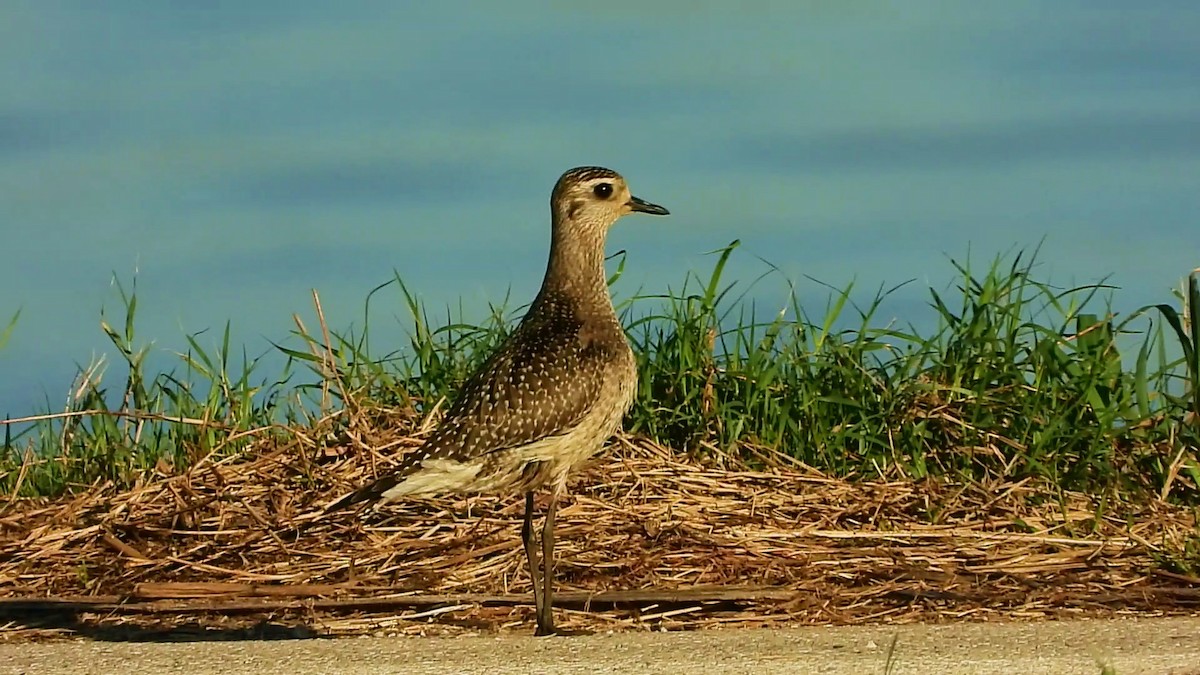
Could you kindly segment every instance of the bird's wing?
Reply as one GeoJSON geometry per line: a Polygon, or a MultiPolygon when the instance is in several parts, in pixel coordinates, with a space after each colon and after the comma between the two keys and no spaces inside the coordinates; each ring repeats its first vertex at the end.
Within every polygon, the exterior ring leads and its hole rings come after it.
{"type": "Polygon", "coordinates": [[[583,338],[577,325],[572,330],[530,331],[523,335],[521,329],[469,379],[454,404],[423,446],[415,450],[391,473],[330,505],[328,511],[362,501],[372,501],[420,469],[423,462],[430,459],[447,459],[464,461],[565,433],[577,425],[599,398],[603,371],[613,352],[612,344],[583,338]]]}
{"type": "Polygon", "coordinates": [[[463,460],[523,445],[572,430],[597,400],[608,350],[596,345],[583,347],[575,335],[557,335],[539,344],[527,341],[515,341],[513,348],[503,350],[485,365],[467,384],[454,405],[417,456],[463,460]]]}

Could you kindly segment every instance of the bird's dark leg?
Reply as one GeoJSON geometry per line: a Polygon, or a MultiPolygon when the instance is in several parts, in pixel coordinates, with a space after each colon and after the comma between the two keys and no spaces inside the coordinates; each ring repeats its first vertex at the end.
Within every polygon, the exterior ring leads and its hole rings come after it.
{"type": "Polygon", "coordinates": [[[521,533],[533,589],[536,613],[540,625],[540,619],[542,612],[542,597],[541,576],[539,572],[540,564],[533,538],[534,491],[527,491],[525,497],[525,508],[524,519],[521,533]]]}
{"type": "Polygon", "coordinates": [[[551,490],[542,533],[542,601],[537,613],[537,629],[534,635],[552,635],[556,633],[554,626],[552,609],[553,605],[552,601],[554,570],[554,528],[558,489],[551,490]]]}

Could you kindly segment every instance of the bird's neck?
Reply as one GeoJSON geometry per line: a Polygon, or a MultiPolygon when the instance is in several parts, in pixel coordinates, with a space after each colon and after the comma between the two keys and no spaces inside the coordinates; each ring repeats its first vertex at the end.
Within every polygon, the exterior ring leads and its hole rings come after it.
{"type": "Polygon", "coordinates": [[[606,232],[603,228],[588,230],[554,228],[548,264],[539,300],[552,298],[567,299],[581,309],[593,312],[613,313],[612,302],[608,291],[604,260],[606,232]]]}

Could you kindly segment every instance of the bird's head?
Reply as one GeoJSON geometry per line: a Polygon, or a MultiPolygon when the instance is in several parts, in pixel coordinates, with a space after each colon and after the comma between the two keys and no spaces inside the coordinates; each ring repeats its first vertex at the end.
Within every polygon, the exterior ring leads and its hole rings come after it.
{"type": "Polygon", "coordinates": [[[588,166],[571,169],[562,175],[554,187],[551,198],[551,206],[555,223],[570,223],[585,228],[605,231],[622,216],[636,212],[657,215],[669,215],[667,208],[645,201],[632,195],[624,178],[614,171],[605,168],[588,166]]]}

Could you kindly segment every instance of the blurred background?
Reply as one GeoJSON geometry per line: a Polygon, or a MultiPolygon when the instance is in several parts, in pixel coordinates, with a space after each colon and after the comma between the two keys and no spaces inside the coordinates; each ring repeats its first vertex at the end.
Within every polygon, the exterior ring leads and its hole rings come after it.
{"type": "MultiPolygon", "coordinates": [[[[1200,3],[1087,0],[988,3],[904,2],[599,2],[571,11],[538,2],[358,3],[11,0],[0,4],[0,331],[18,309],[21,317],[0,357],[0,417],[61,406],[77,368],[112,347],[98,326],[102,308],[112,324],[125,320],[112,279],[138,286],[137,334],[167,366],[190,334],[212,347],[229,320],[234,341],[254,357],[288,335],[294,311],[311,320],[310,288],[319,290],[331,326],[361,325],[366,293],[398,273],[423,301],[483,320],[489,302],[526,303],[541,280],[548,242],[548,192],[561,171],[579,164],[601,164],[625,173],[637,195],[671,208],[671,218],[630,217],[613,230],[608,251],[629,251],[617,298],[678,288],[690,271],[706,274],[714,259],[704,253],[740,239],[726,278],[747,285],[774,265],[779,271],[749,291],[768,308],[794,290],[819,312],[830,292],[808,276],[840,287],[852,281],[867,301],[878,286],[911,281],[885,307],[901,324],[928,321],[928,287],[944,288],[955,275],[949,257],[977,262],[1038,247],[1042,278],[1066,286],[1108,280],[1118,312],[1172,299],[1169,292],[1200,260],[1200,3]]],[[[406,308],[394,291],[374,302],[374,344],[402,340],[406,308]]]]}

